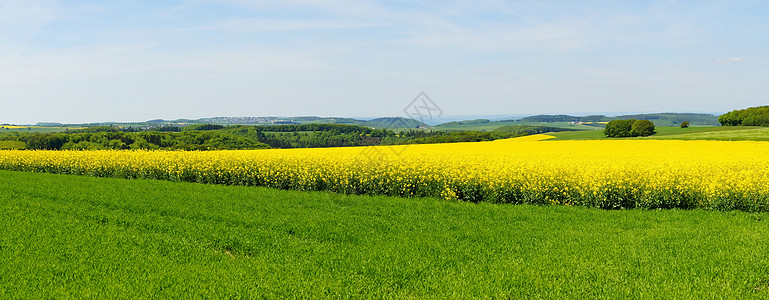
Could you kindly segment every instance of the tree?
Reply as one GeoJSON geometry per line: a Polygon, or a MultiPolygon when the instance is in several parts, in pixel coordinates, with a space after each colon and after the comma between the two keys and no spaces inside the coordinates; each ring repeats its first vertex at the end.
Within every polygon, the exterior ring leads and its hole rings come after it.
{"type": "Polygon", "coordinates": [[[43,150],[57,150],[61,149],[63,145],[67,142],[67,137],[60,134],[35,134],[26,140],[26,148],[30,149],[43,150]]]}
{"type": "Polygon", "coordinates": [[[607,123],[604,133],[607,137],[626,137],[649,136],[655,133],[654,128],[655,130],[654,124],[648,120],[626,119],[628,120],[613,120],[607,123]]]}
{"type": "Polygon", "coordinates": [[[682,128],[688,128],[689,126],[689,122],[687,121],[683,121],[680,126],[682,128]]]}
{"type": "Polygon", "coordinates": [[[628,120],[613,120],[608,122],[605,127],[604,134],[608,137],[631,137],[632,124],[638,120],[632,119],[628,120]]]}
{"type": "Polygon", "coordinates": [[[648,120],[637,120],[632,124],[631,135],[632,136],[649,136],[655,133],[655,128],[654,123],[648,120]]]}

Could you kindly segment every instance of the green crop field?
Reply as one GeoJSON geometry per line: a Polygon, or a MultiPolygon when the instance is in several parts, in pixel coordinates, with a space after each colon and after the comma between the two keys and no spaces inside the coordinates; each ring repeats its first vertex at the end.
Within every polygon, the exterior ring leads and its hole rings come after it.
{"type": "Polygon", "coordinates": [[[69,130],[81,129],[84,127],[77,127],[45,126],[22,126],[4,125],[0,125],[0,133],[50,133],[65,132],[69,130]]]}
{"type": "Polygon", "coordinates": [[[684,130],[674,135],[656,135],[652,137],[655,139],[666,139],[689,140],[712,140],[753,141],[769,141],[769,128],[765,127],[713,127],[719,130],[708,130],[688,132],[684,130]]]}
{"type": "MultiPolygon", "coordinates": [[[[742,140],[769,141],[769,128],[740,126],[724,127],[719,127],[703,126],[686,128],[674,127],[656,127],[654,135],[647,137],[634,137],[625,139],[659,139],[682,140],[742,140]]],[[[585,140],[608,139],[603,133],[603,129],[595,130],[573,131],[550,133],[549,135],[555,136],[555,140],[585,140]]],[[[610,138],[613,139],[621,139],[619,138],[610,138]]]]}
{"type": "Polygon", "coordinates": [[[766,299],[769,295],[769,214],[691,210],[633,210],[611,211],[572,207],[480,204],[451,202],[428,198],[413,199],[361,196],[142,180],[129,180],[0,171],[0,298],[441,298],[562,298],[651,299],[744,298],[766,299]]]}

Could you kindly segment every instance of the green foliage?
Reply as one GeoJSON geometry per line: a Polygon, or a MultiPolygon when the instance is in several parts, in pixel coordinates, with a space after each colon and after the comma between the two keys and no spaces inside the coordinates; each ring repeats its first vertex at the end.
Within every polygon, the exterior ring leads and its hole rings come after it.
{"type": "MultiPolygon", "coordinates": [[[[61,150],[99,150],[108,149],[108,148],[98,143],[86,141],[80,141],[76,143],[72,142],[68,142],[64,144],[61,148],[61,150]]],[[[119,148],[117,149],[121,149],[123,148],[119,148]]]]}
{"type": "Polygon", "coordinates": [[[515,125],[502,127],[492,132],[470,131],[447,132],[443,131],[409,129],[401,132],[397,132],[386,129],[375,129],[353,125],[339,124],[303,124],[298,125],[244,126],[231,126],[225,129],[224,132],[251,138],[267,144],[274,148],[302,148],[377,145],[431,143],[475,142],[480,141],[487,141],[524,135],[571,130],[562,128],[524,125],[515,125]]]}
{"type": "Polygon", "coordinates": [[[120,130],[119,128],[110,126],[97,126],[95,127],[89,127],[87,128],[70,130],[69,133],[89,133],[108,132],[119,132],[120,130]]]}
{"type": "Polygon", "coordinates": [[[491,132],[477,131],[455,131],[451,132],[441,131],[421,131],[411,130],[404,133],[403,136],[406,140],[395,140],[391,143],[398,144],[418,144],[441,143],[470,142],[493,141],[493,140],[510,138],[528,135],[552,132],[570,131],[573,129],[554,127],[523,125],[511,125],[500,127],[491,132]]]}
{"type": "Polygon", "coordinates": [[[195,124],[184,128],[175,126],[154,127],[140,132],[132,132],[136,128],[128,127],[121,129],[109,126],[93,127],[81,130],[73,130],[65,133],[0,135],[0,141],[11,141],[24,143],[26,149],[75,150],[102,149],[132,149],[207,150],[281,148],[307,148],[361,146],[423,143],[443,143],[488,141],[525,135],[573,130],[564,128],[526,125],[513,125],[500,127],[491,132],[479,131],[440,131],[413,129],[400,132],[387,129],[376,129],[354,125],[342,124],[309,124],[250,126],[237,125],[225,127],[220,125],[195,124]]]}
{"type": "Polygon", "coordinates": [[[718,119],[723,126],[769,126],[769,106],[760,106],[758,107],[753,107],[740,110],[735,110],[722,115],[718,119]]]}
{"type": "Polygon", "coordinates": [[[183,128],[181,129],[184,131],[203,131],[218,130],[226,128],[226,127],[222,125],[210,124],[196,124],[194,125],[190,125],[183,128]]]}
{"type": "Polygon", "coordinates": [[[382,129],[374,129],[353,125],[323,124],[253,126],[229,126],[199,124],[183,128],[175,126],[154,127],[142,132],[131,132],[121,131],[116,127],[104,126],[70,131],[65,133],[37,134],[0,134],[0,141],[5,141],[23,143],[27,149],[71,150],[100,149],[148,149],[195,150],[256,149],[272,147],[279,148],[331,147],[373,145],[378,145],[387,140],[399,141],[409,139],[390,130],[382,129]]]}
{"type": "Polygon", "coordinates": [[[180,126],[158,126],[160,127],[155,127],[148,129],[152,131],[167,132],[180,132],[182,131],[182,127],[180,126]]]}
{"type": "Polygon", "coordinates": [[[546,133],[558,132],[571,131],[577,131],[573,129],[559,127],[539,126],[525,125],[510,125],[504,126],[498,128],[493,131],[495,133],[509,134],[509,136],[500,136],[497,138],[506,138],[513,137],[546,133]]]}
{"type": "Polygon", "coordinates": [[[447,132],[435,131],[430,136],[412,139],[400,143],[411,144],[419,144],[442,143],[470,142],[491,141],[497,139],[492,133],[488,132],[469,131],[447,132]]]}
{"type": "Polygon", "coordinates": [[[0,139],[0,150],[22,150],[26,148],[26,144],[24,142],[14,141],[1,141],[0,139]]]}
{"type": "Polygon", "coordinates": [[[654,125],[651,121],[647,120],[637,120],[632,124],[631,135],[632,136],[649,136],[655,133],[654,129],[656,129],[654,125]]]}
{"type": "Polygon", "coordinates": [[[269,146],[249,138],[217,131],[158,132],[154,131],[138,132],[138,133],[109,130],[103,128],[90,130],[89,132],[73,131],[66,133],[4,135],[0,136],[1,141],[20,143],[24,145],[21,149],[52,150],[86,150],[109,149],[119,150],[128,149],[143,149],[152,150],[156,149],[177,150],[217,150],[240,149],[258,149],[269,148],[269,146]]]}
{"type": "Polygon", "coordinates": [[[690,124],[688,121],[684,121],[680,124],[680,128],[688,128],[690,124]]]}
{"type": "Polygon", "coordinates": [[[604,130],[604,135],[608,137],[626,137],[649,136],[655,133],[654,129],[654,125],[651,121],[643,120],[628,119],[626,120],[613,120],[608,122],[604,130]]]}
{"type": "Polygon", "coordinates": [[[626,120],[613,120],[608,122],[605,127],[604,134],[608,137],[632,137],[632,125],[638,120],[632,119],[626,120]]]}
{"type": "Polygon", "coordinates": [[[160,149],[160,146],[156,144],[149,143],[146,139],[139,137],[135,140],[135,142],[131,144],[129,148],[133,150],[156,150],[160,149]]]}
{"type": "Polygon", "coordinates": [[[28,139],[24,140],[27,149],[48,150],[57,150],[62,148],[62,147],[67,141],[66,137],[61,134],[36,134],[32,135],[27,135],[28,139]]]}
{"type": "Polygon", "coordinates": [[[742,125],[747,126],[769,126],[769,114],[764,114],[760,115],[752,115],[748,116],[743,120],[742,125]]]}

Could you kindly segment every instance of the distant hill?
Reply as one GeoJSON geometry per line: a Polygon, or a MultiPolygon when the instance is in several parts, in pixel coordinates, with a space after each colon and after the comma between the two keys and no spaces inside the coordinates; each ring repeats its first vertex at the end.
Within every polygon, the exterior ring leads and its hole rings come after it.
{"type": "Polygon", "coordinates": [[[50,127],[60,127],[64,125],[62,123],[54,122],[39,122],[35,125],[37,126],[50,127]]]}
{"type": "Polygon", "coordinates": [[[608,117],[603,115],[579,116],[563,115],[538,115],[521,118],[519,121],[524,122],[546,122],[550,123],[561,122],[605,122],[617,119],[643,119],[652,121],[657,126],[667,127],[679,125],[682,121],[688,121],[691,125],[714,126],[719,126],[718,117],[711,114],[685,113],[653,113],[649,114],[644,114],[624,115],[612,117],[608,117]]]}
{"type": "Polygon", "coordinates": [[[719,126],[718,116],[710,114],[686,113],[653,113],[651,114],[642,114],[630,115],[616,116],[615,119],[637,119],[641,120],[643,119],[652,121],[657,126],[667,127],[680,125],[682,122],[687,121],[692,125],[719,126]]]}
{"type": "Polygon", "coordinates": [[[474,119],[476,120],[456,121],[448,122],[440,124],[442,126],[446,126],[465,125],[471,125],[486,124],[492,122],[488,119],[474,119]]]}
{"type": "Polygon", "coordinates": [[[654,113],[652,114],[640,114],[611,117],[603,115],[574,116],[570,115],[539,115],[524,117],[520,119],[512,119],[492,120],[485,118],[452,121],[432,126],[414,119],[399,117],[386,117],[367,120],[351,118],[335,117],[302,116],[294,117],[215,117],[195,119],[183,119],[171,120],[157,119],[140,122],[111,122],[80,124],[39,123],[37,127],[54,126],[73,126],[80,127],[113,126],[120,128],[132,128],[137,131],[151,129],[163,128],[167,131],[179,131],[179,127],[200,124],[208,124],[228,126],[235,125],[294,125],[317,124],[331,124],[354,125],[376,129],[408,129],[427,128],[439,130],[471,130],[490,131],[504,125],[537,125],[551,127],[578,129],[595,129],[603,126],[602,122],[606,122],[616,119],[644,119],[651,120],[657,126],[665,127],[676,126],[687,120],[692,126],[719,126],[718,116],[708,114],[686,113],[654,113]]]}
{"type": "Polygon", "coordinates": [[[422,122],[413,119],[398,117],[388,117],[384,118],[379,118],[365,121],[365,125],[360,125],[376,128],[413,128],[428,127],[428,125],[422,122]]]}
{"type": "Polygon", "coordinates": [[[205,118],[193,120],[186,119],[172,120],[151,120],[143,123],[127,124],[125,125],[147,125],[154,126],[163,125],[167,126],[197,124],[236,125],[291,125],[314,124],[336,124],[355,125],[373,128],[412,128],[427,127],[428,125],[422,122],[411,119],[399,117],[388,117],[369,120],[363,120],[351,118],[322,117],[312,116],[302,116],[300,117],[221,117],[205,118]]]}
{"type": "Polygon", "coordinates": [[[310,117],[297,117],[283,118],[290,121],[301,124],[308,124],[312,123],[317,124],[340,124],[361,125],[361,123],[365,123],[365,121],[349,118],[322,117],[308,116],[310,117]]]}
{"type": "Polygon", "coordinates": [[[527,122],[547,122],[551,123],[558,122],[575,122],[580,121],[580,117],[576,116],[566,115],[536,115],[522,118],[518,121],[527,122]]]}

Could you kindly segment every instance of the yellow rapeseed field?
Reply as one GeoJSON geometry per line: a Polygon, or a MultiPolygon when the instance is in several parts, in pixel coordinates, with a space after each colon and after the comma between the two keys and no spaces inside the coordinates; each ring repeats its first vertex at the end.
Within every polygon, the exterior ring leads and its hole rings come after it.
{"type": "Polygon", "coordinates": [[[322,190],[355,194],[377,194],[403,196],[432,196],[455,200],[542,204],[583,205],[605,208],[677,208],[738,209],[750,211],[767,211],[769,205],[769,142],[681,141],[636,140],[547,141],[546,134],[489,142],[369,147],[214,151],[187,152],[179,151],[40,151],[0,150],[0,169],[126,178],[144,178],[219,184],[263,186],[299,190],[322,190]]]}

